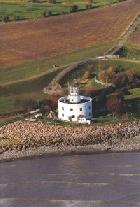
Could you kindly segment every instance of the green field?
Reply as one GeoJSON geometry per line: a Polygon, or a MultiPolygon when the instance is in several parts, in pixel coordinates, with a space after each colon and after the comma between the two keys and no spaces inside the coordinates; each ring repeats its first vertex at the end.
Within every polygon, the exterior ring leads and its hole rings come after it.
{"type": "Polygon", "coordinates": [[[123,68],[126,69],[132,69],[133,71],[140,72],[140,62],[138,61],[133,60],[129,59],[127,59],[123,58],[125,59],[112,60],[108,60],[108,67],[110,65],[114,67],[114,68],[117,67],[123,68]]]}
{"type": "Polygon", "coordinates": [[[92,48],[84,49],[83,49],[79,51],[68,54],[62,56],[58,56],[54,58],[50,59],[45,59],[41,61],[37,61],[18,66],[11,68],[0,68],[0,113],[4,113],[13,111],[21,109],[20,106],[19,106],[15,104],[16,100],[20,100],[25,99],[30,97],[35,100],[40,100],[46,97],[46,95],[44,95],[42,91],[43,89],[61,69],[61,65],[62,66],[69,64],[73,62],[80,61],[84,59],[89,58],[96,57],[96,55],[100,55],[110,47],[110,45],[98,45],[92,48]],[[54,64],[58,65],[60,68],[60,70],[56,69],[51,69],[54,64]]]}
{"type": "MultiPolygon", "coordinates": [[[[29,1],[25,1],[11,0],[13,1],[7,0],[0,0],[0,20],[3,20],[4,15],[5,16],[9,16],[11,20],[19,19],[34,19],[43,17],[44,12],[47,11],[45,12],[51,11],[52,13],[52,15],[57,15],[70,12],[70,6],[74,4],[78,5],[78,9],[81,10],[85,10],[86,8],[87,1],[85,0],[62,0],[55,4],[50,4],[46,1],[37,1],[40,3],[33,3],[29,1]]],[[[111,4],[116,3],[123,0],[97,0],[93,2],[92,8],[111,4]]]]}
{"type": "Polygon", "coordinates": [[[127,51],[127,56],[125,56],[129,59],[140,60],[140,46],[135,46],[129,43],[129,44],[126,45],[127,51]]]}
{"type": "Polygon", "coordinates": [[[132,99],[139,98],[140,98],[140,88],[133,88],[135,89],[131,89],[129,90],[130,94],[131,95],[127,95],[126,94],[125,99],[129,100],[127,99],[131,99],[134,98],[132,99]]]}
{"type": "Polygon", "coordinates": [[[138,26],[136,30],[134,33],[133,33],[127,41],[125,45],[126,51],[126,57],[129,59],[140,60],[140,43],[139,41],[135,42],[135,37],[136,39],[139,35],[140,34],[138,29],[140,28],[138,26]],[[136,38],[135,36],[136,34],[136,38]]]}
{"type": "Polygon", "coordinates": [[[61,56],[57,56],[49,59],[45,59],[40,61],[36,61],[13,67],[4,68],[0,68],[0,86],[9,84],[14,82],[28,80],[36,78],[38,76],[43,76],[50,71],[52,71],[52,68],[54,64],[60,66],[66,65],[70,63],[82,60],[88,58],[95,57],[102,54],[112,45],[109,44],[105,44],[107,45],[98,45],[90,48],[82,49],[78,51],[61,56]]]}

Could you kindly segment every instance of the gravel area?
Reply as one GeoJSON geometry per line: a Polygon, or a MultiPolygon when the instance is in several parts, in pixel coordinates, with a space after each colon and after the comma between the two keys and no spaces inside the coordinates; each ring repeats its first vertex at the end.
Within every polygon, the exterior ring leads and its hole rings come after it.
{"type": "Polygon", "coordinates": [[[26,157],[37,156],[45,154],[50,155],[66,154],[83,153],[89,153],[110,152],[131,151],[140,150],[140,120],[135,120],[137,121],[114,124],[102,125],[80,126],[66,126],[50,125],[45,123],[39,122],[34,123],[25,121],[20,121],[10,124],[4,126],[0,128],[0,160],[22,158],[26,157]]]}

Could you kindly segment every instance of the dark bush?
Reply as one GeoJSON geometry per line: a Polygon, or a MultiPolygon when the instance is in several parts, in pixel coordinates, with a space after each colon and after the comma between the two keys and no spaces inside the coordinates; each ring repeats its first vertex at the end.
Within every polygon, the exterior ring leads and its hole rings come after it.
{"type": "Polygon", "coordinates": [[[3,22],[9,22],[10,20],[10,16],[6,15],[7,16],[3,16],[3,22]]]}
{"type": "Polygon", "coordinates": [[[43,16],[46,17],[52,16],[52,12],[50,11],[44,11],[43,16]]]}
{"type": "Polygon", "coordinates": [[[118,50],[116,54],[120,56],[121,57],[127,57],[128,51],[129,50],[125,47],[121,47],[119,50],[119,52],[118,50]]]}
{"type": "Polygon", "coordinates": [[[78,10],[78,6],[76,5],[72,5],[70,8],[70,13],[75,12],[79,11],[78,10]]]}
{"type": "Polygon", "coordinates": [[[15,22],[16,21],[20,21],[26,19],[24,17],[17,15],[15,16],[14,17],[15,22]]]}

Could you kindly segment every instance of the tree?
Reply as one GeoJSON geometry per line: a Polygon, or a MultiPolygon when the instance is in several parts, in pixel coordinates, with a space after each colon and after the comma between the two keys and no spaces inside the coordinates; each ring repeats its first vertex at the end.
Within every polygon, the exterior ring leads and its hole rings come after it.
{"type": "Polygon", "coordinates": [[[107,110],[113,114],[119,114],[121,112],[122,106],[122,101],[118,94],[112,94],[114,95],[110,95],[107,100],[106,103],[107,110]]]}
{"type": "Polygon", "coordinates": [[[79,11],[78,10],[78,5],[73,5],[71,6],[70,7],[70,13],[75,12],[79,11]]]}
{"type": "Polygon", "coordinates": [[[115,73],[119,73],[124,71],[124,69],[122,65],[120,64],[118,64],[114,71],[115,73]]]}
{"type": "Polygon", "coordinates": [[[118,53],[120,57],[127,57],[128,51],[129,50],[125,47],[121,47],[117,53],[117,55],[118,53]]]}
{"type": "Polygon", "coordinates": [[[106,82],[107,74],[106,70],[99,70],[98,75],[98,79],[101,81],[106,82]]]}
{"type": "Polygon", "coordinates": [[[44,17],[48,17],[52,15],[52,12],[50,11],[44,11],[43,15],[44,17]]]}
{"type": "Polygon", "coordinates": [[[126,72],[122,72],[118,74],[117,74],[113,82],[117,87],[123,87],[127,85],[128,85],[128,78],[126,74],[124,73],[126,72]]]}
{"type": "Polygon", "coordinates": [[[3,17],[3,21],[5,22],[9,22],[10,20],[10,16],[7,16],[7,15],[3,17]]]}
{"type": "Polygon", "coordinates": [[[93,2],[93,0],[87,0],[88,5],[89,4],[92,4],[93,2]]]}
{"type": "Polygon", "coordinates": [[[128,78],[129,83],[133,83],[135,80],[136,73],[131,69],[130,69],[126,71],[126,74],[128,78]]]}
{"type": "Polygon", "coordinates": [[[108,78],[109,82],[112,82],[112,80],[115,75],[114,71],[112,66],[110,66],[107,70],[107,80],[108,78]]]}
{"type": "Polygon", "coordinates": [[[93,0],[86,0],[87,3],[86,6],[87,9],[93,8],[92,7],[93,0]]]}
{"type": "Polygon", "coordinates": [[[89,68],[88,71],[87,69],[83,76],[83,79],[87,79],[91,78],[92,74],[92,72],[89,68]]]}

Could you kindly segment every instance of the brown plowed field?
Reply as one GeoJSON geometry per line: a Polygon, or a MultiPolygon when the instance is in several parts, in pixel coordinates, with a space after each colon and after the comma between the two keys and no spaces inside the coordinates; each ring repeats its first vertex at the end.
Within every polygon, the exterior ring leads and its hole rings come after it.
{"type": "Polygon", "coordinates": [[[132,20],[137,13],[140,12],[140,0],[128,0],[128,1],[112,6],[84,12],[62,16],[54,17],[33,21],[17,23],[0,24],[0,67],[11,66],[25,62],[31,60],[39,59],[44,58],[49,58],[54,56],[89,47],[102,43],[108,43],[117,39],[132,20]]]}

